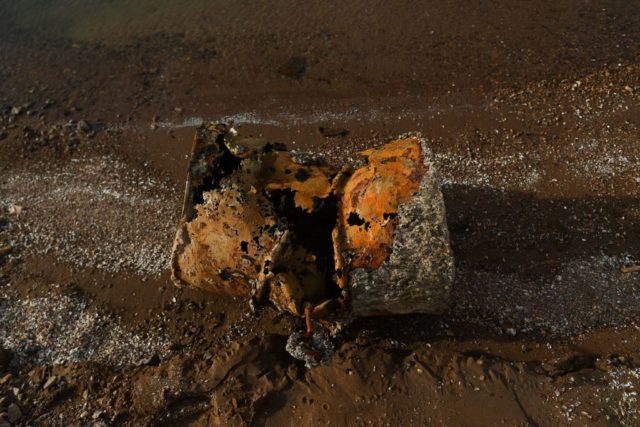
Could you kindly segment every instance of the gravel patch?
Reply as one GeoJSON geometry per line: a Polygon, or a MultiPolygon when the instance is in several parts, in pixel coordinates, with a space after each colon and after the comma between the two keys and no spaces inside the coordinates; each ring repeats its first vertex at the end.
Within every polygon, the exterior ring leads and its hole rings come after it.
{"type": "Polygon", "coordinates": [[[555,275],[543,274],[525,278],[518,274],[502,274],[490,272],[462,271],[458,273],[462,283],[454,288],[453,299],[456,303],[453,316],[461,320],[494,329],[506,335],[543,334],[552,337],[569,337],[602,327],[628,326],[637,324],[640,314],[640,277],[635,274],[625,274],[620,271],[621,267],[638,263],[636,259],[627,254],[613,257],[603,255],[572,261],[562,266],[555,275]]]}
{"type": "Polygon", "coordinates": [[[24,208],[20,214],[11,216],[12,238],[11,245],[22,249],[25,255],[51,254],[60,261],[69,263],[79,268],[96,268],[110,272],[131,271],[141,275],[157,275],[166,270],[177,216],[178,199],[167,184],[154,179],[118,160],[110,157],[74,158],[59,168],[43,163],[26,171],[7,174],[0,182],[1,207],[7,212],[16,205],[24,208]]]}
{"type": "Polygon", "coordinates": [[[621,368],[623,369],[615,369],[609,372],[609,381],[607,385],[609,392],[615,397],[612,399],[606,398],[607,401],[612,401],[612,408],[618,416],[623,426],[634,426],[640,424],[640,368],[630,369],[621,368]]]}
{"type": "Polygon", "coordinates": [[[163,356],[168,353],[169,341],[158,329],[148,326],[142,331],[128,330],[121,325],[118,319],[90,307],[88,300],[76,295],[65,294],[38,298],[25,298],[20,300],[0,299],[0,346],[11,349],[16,355],[18,362],[25,361],[32,363],[53,364],[76,363],[91,361],[118,367],[139,363],[155,355],[163,356]]]}

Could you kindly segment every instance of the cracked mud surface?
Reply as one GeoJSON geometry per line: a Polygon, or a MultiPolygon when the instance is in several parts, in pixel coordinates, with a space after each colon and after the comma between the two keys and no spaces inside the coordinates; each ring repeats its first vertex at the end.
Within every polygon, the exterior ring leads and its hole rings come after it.
{"type": "Polygon", "coordinates": [[[619,270],[640,262],[640,9],[632,2],[506,3],[431,2],[422,8],[399,1],[314,4],[310,14],[288,1],[267,7],[246,3],[242,12],[225,0],[213,11],[196,2],[190,7],[96,0],[69,11],[51,2],[35,11],[33,1],[0,3],[0,249],[0,290],[0,351],[0,380],[0,417],[15,425],[504,425],[639,425],[640,376],[640,275],[619,270]],[[173,288],[166,267],[179,211],[194,127],[206,121],[233,120],[241,132],[284,143],[291,149],[321,153],[337,166],[355,161],[357,151],[380,145],[407,132],[422,132],[441,177],[456,268],[452,307],[442,317],[410,315],[356,320],[334,343],[336,352],[330,364],[308,370],[284,351],[288,335],[303,328],[301,321],[267,306],[253,315],[246,301],[173,288]],[[224,37],[215,30],[224,24],[224,37]]]}

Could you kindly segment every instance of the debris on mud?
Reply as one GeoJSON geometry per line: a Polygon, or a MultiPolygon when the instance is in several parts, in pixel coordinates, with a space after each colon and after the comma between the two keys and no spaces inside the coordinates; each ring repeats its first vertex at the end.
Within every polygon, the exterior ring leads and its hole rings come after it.
{"type": "Polygon", "coordinates": [[[346,129],[340,128],[336,128],[320,127],[319,126],[318,131],[323,137],[328,138],[343,137],[348,135],[349,131],[346,129]]]}
{"type": "Polygon", "coordinates": [[[8,255],[12,252],[13,249],[12,246],[8,245],[3,245],[1,246],[0,247],[0,257],[2,257],[8,255]]]}
{"type": "Polygon", "coordinates": [[[280,144],[239,136],[225,125],[211,125],[197,130],[188,176],[182,216],[175,239],[172,268],[175,283],[260,301],[271,300],[277,308],[301,317],[305,315],[323,321],[343,321],[360,316],[400,313],[440,313],[446,309],[453,279],[453,266],[441,192],[426,147],[418,136],[407,136],[376,149],[364,151],[365,165],[356,169],[336,169],[320,160],[290,153],[280,144]]]}
{"type": "Polygon", "coordinates": [[[632,266],[628,266],[621,268],[621,270],[623,273],[627,273],[640,272],[640,265],[630,265],[632,266]]]}
{"type": "Polygon", "coordinates": [[[290,335],[287,342],[286,347],[287,352],[295,358],[304,362],[307,368],[311,368],[323,364],[329,363],[334,353],[332,341],[325,331],[319,330],[313,332],[310,336],[305,335],[304,332],[295,332],[290,335]]]}
{"type": "Polygon", "coordinates": [[[8,208],[8,211],[9,215],[18,216],[21,214],[24,208],[22,206],[14,204],[10,204],[8,208]]]}

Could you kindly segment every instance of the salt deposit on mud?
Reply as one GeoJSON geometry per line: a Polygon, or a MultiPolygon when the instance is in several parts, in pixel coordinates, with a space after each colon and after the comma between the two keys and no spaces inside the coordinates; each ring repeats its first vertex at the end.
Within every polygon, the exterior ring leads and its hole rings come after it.
{"type": "Polygon", "coordinates": [[[125,270],[132,271],[142,275],[157,275],[166,270],[170,252],[167,242],[171,241],[174,225],[177,220],[175,200],[166,184],[112,157],[73,157],[63,164],[42,163],[33,165],[35,173],[19,171],[6,175],[0,184],[3,211],[8,212],[10,206],[17,205],[23,208],[20,215],[8,215],[14,239],[8,242],[23,251],[22,256],[50,254],[61,262],[66,262],[81,268],[97,268],[110,272],[125,270]]]}
{"type": "Polygon", "coordinates": [[[597,328],[636,325],[640,316],[640,295],[636,278],[620,271],[621,267],[636,264],[637,259],[629,255],[614,257],[603,255],[572,261],[560,266],[553,276],[541,274],[535,277],[513,273],[495,273],[471,271],[462,269],[459,273],[461,283],[456,289],[458,293],[454,297],[456,303],[452,318],[494,329],[497,333],[506,335],[527,334],[547,336],[551,338],[568,337],[588,332],[597,328]]]}
{"type": "MultiPolygon", "coordinates": [[[[154,355],[161,356],[167,352],[169,342],[160,332],[152,328],[136,331],[129,331],[123,328],[118,319],[91,308],[85,298],[77,295],[53,295],[49,297],[28,298],[18,301],[6,298],[0,300],[0,347],[13,349],[16,364],[32,363],[54,365],[93,362],[119,367],[143,363],[154,355]]],[[[51,291],[55,292],[56,285],[49,284],[51,291]]]]}

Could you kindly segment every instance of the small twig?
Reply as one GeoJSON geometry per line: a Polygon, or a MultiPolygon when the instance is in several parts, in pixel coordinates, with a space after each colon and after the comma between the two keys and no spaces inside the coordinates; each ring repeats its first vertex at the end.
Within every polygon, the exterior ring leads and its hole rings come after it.
{"type": "Polygon", "coordinates": [[[621,270],[623,273],[627,273],[640,272],[640,265],[631,265],[633,266],[629,266],[621,268],[621,270]]]}
{"type": "Polygon", "coordinates": [[[309,337],[311,336],[313,329],[311,319],[311,306],[306,304],[305,309],[306,330],[306,336],[309,337]]]}

